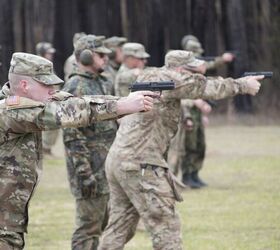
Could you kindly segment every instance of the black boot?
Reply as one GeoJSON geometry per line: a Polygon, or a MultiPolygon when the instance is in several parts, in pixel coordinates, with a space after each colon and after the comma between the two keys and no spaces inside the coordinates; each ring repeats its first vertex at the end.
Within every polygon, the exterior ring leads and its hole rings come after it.
{"type": "Polygon", "coordinates": [[[197,183],[202,187],[208,186],[207,185],[207,184],[201,180],[198,174],[198,171],[194,171],[196,172],[191,173],[191,175],[190,175],[192,180],[196,183],[197,183]]]}
{"type": "Polygon", "coordinates": [[[201,187],[201,185],[197,182],[196,182],[192,179],[190,174],[186,173],[183,176],[182,182],[187,186],[188,186],[193,189],[197,189],[201,187]]]}

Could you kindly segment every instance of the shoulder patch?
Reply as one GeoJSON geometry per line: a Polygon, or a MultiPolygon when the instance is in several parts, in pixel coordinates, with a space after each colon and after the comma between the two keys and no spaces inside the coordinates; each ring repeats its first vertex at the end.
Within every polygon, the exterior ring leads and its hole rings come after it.
{"type": "Polygon", "coordinates": [[[41,107],[45,106],[46,105],[42,102],[39,102],[28,98],[16,96],[11,96],[7,98],[5,103],[6,105],[7,110],[16,109],[30,108],[41,107]]]}
{"type": "Polygon", "coordinates": [[[20,103],[20,97],[18,96],[9,96],[6,100],[6,105],[9,106],[18,106],[20,103]]]}

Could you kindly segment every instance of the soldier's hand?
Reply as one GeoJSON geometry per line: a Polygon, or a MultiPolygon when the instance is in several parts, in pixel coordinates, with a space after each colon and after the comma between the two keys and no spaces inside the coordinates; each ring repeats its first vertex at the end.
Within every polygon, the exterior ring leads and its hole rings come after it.
{"type": "Polygon", "coordinates": [[[247,93],[254,96],[255,95],[257,94],[260,88],[261,84],[259,81],[260,80],[264,79],[264,76],[262,75],[258,76],[249,76],[242,78],[246,80],[247,84],[247,93]]]}
{"type": "Polygon", "coordinates": [[[159,94],[151,91],[137,91],[131,93],[126,97],[121,98],[117,103],[117,112],[119,115],[128,114],[134,113],[142,111],[147,111],[151,110],[153,106],[154,98],[160,97],[159,96],[159,94]]]}
{"type": "Polygon", "coordinates": [[[194,124],[192,120],[193,119],[188,118],[184,120],[184,128],[188,131],[192,131],[194,126],[194,124]]]}
{"type": "Polygon", "coordinates": [[[81,192],[83,198],[89,198],[95,196],[96,193],[97,183],[95,178],[94,175],[91,174],[90,176],[83,175],[79,175],[78,178],[78,184],[80,188],[81,192]]]}
{"type": "Polygon", "coordinates": [[[233,61],[235,56],[234,55],[234,54],[227,52],[223,54],[222,57],[223,61],[227,63],[232,62],[233,61]]]}
{"type": "Polygon", "coordinates": [[[209,124],[209,118],[207,116],[203,115],[202,118],[202,123],[204,127],[208,126],[209,124]]]}
{"type": "Polygon", "coordinates": [[[204,114],[208,114],[212,111],[212,107],[205,101],[201,99],[197,99],[195,100],[194,101],[194,105],[204,114]]]}

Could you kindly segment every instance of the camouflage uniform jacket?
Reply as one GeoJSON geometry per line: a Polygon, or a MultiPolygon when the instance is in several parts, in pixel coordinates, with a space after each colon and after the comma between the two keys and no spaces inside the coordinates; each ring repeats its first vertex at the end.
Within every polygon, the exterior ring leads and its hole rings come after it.
{"type": "MultiPolygon", "coordinates": [[[[102,76],[106,77],[108,80],[109,81],[114,85],[115,85],[116,76],[118,71],[120,67],[119,63],[118,65],[114,60],[109,60],[109,62],[105,70],[102,74],[102,76]]],[[[114,91],[113,92],[114,94],[114,91]]]]}
{"type": "Polygon", "coordinates": [[[105,97],[91,96],[80,98],[74,98],[70,94],[60,91],[53,95],[52,100],[45,103],[32,100],[27,98],[15,96],[10,96],[8,85],[5,85],[0,93],[0,205],[0,228],[5,230],[17,232],[26,232],[28,220],[28,204],[38,180],[40,172],[42,168],[42,146],[41,131],[55,129],[63,127],[74,127],[87,126],[91,123],[102,120],[117,118],[116,109],[116,97],[105,97]]]}
{"type": "Polygon", "coordinates": [[[65,83],[69,78],[69,77],[75,70],[77,66],[77,64],[76,59],[74,54],[70,55],[72,56],[69,56],[65,62],[64,67],[64,77],[65,83]]]}
{"type": "Polygon", "coordinates": [[[206,64],[206,69],[209,70],[215,69],[225,64],[222,58],[223,57],[216,57],[215,60],[211,61],[207,61],[206,64]]]}
{"type": "MultiPolygon", "coordinates": [[[[73,163],[68,162],[67,165],[71,190],[76,197],[81,197],[81,191],[78,182],[78,174],[84,174],[87,176],[94,174],[99,184],[98,192],[103,194],[108,193],[107,182],[105,176],[105,171],[103,165],[104,162],[110,147],[115,137],[117,129],[117,123],[114,121],[102,121],[83,128],[67,128],[63,129],[63,136],[66,152],[75,151],[80,152],[75,159],[79,159],[77,163],[72,157],[73,163]]],[[[92,95],[104,95],[109,94],[106,79],[102,76],[87,72],[80,72],[78,71],[73,74],[69,80],[65,85],[63,90],[69,92],[75,96],[92,95]]]]}
{"type": "Polygon", "coordinates": [[[127,96],[130,92],[129,87],[131,83],[135,82],[141,70],[137,68],[129,69],[126,65],[122,64],[116,76],[115,87],[115,94],[118,96],[127,96]]]}
{"type": "Polygon", "coordinates": [[[109,152],[110,156],[112,154],[120,160],[132,161],[138,163],[145,163],[152,164],[168,168],[168,165],[165,158],[168,147],[171,139],[176,133],[181,110],[180,109],[180,100],[190,98],[195,99],[199,98],[212,99],[219,99],[238,94],[246,93],[246,83],[242,80],[235,80],[231,78],[224,79],[220,77],[208,78],[200,74],[178,73],[164,67],[162,68],[151,68],[144,71],[137,79],[139,81],[161,81],[172,80],[175,82],[176,88],[170,91],[163,91],[161,99],[156,101],[152,110],[148,112],[134,114],[123,117],[115,140],[109,152]]]}

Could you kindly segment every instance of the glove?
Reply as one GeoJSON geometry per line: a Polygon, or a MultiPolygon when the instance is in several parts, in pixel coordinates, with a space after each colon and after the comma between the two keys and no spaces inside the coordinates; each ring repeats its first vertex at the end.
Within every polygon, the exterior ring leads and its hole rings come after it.
{"type": "Polygon", "coordinates": [[[97,187],[97,183],[94,175],[91,174],[90,176],[84,175],[79,175],[78,178],[78,184],[81,190],[82,197],[85,198],[89,198],[93,196],[95,196],[97,187]]]}

